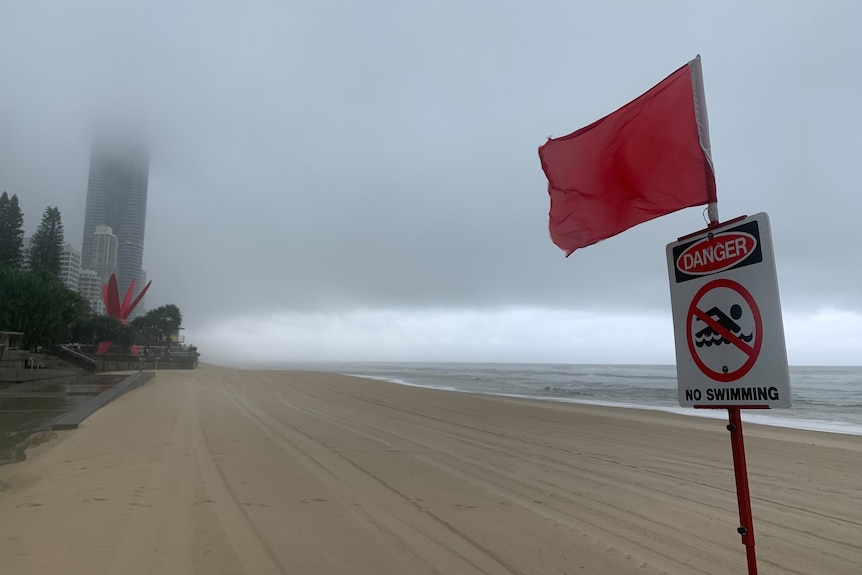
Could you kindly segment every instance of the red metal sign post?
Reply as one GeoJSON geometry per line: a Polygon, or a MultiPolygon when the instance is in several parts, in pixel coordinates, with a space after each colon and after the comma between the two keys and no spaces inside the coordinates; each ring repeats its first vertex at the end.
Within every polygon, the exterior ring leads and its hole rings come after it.
{"type": "Polygon", "coordinates": [[[737,530],[746,548],[746,555],[749,575],[757,575],[757,570],[753,524],[753,519],[751,510],[750,495],[742,426],[741,411],[739,407],[728,407],[729,421],[727,428],[731,435],[731,442],[740,524],[737,530]]]}

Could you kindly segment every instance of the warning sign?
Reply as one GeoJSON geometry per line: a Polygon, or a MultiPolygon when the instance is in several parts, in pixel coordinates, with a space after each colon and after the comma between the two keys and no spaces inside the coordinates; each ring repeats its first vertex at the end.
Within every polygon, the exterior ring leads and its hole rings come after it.
{"type": "Polygon", "coordinates": [[[701,288],[693,298],[688,311],[689,316],[687,338],[691,355],[699,369],[707,376],[716,381],[727,382],[738,380],[751,370],[758,358],[762,342],[762,321],[759,310],[752,296],[743,286],[731,280],[721,278],[709,282],[701,288]]]}
{"type": "Polygon", "coordinates": [[[762,213],[697,233],[668,245],[667,250],[677,356],[679,398],[681,406],[714,407],[742,406],[755,407],[790,407],[790,389],[780,305],[767,215],[762,213]]]}

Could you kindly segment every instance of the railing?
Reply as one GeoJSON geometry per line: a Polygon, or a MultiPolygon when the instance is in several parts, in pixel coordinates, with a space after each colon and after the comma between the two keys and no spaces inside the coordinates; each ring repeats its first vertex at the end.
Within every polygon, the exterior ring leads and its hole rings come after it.
{"type": "Polygon", "coordinates": [[[57,345],[54,351],[56,356],[81,368],[90,371],[96,371],[98,364],[97,360],[87,355],[72,347],[65,345],[57,345]]]}
{"type": "Polygon", "coordinates": [[[172,355],[193,354],[197,354],[197,347],[193,346],[174,344],[169,345],[139,345],[137,346],[139,353],[146,355],[163,355],[168,354],[172,355]]]}
{"type": "Polygon", "coordinates": [[[173,355],[169,357],[149,356],[141,356],[99,357],[97,370],[101,372],[108,371],[154,371],[184,369],[195,369],[198,364],[198,354],[190,355],[173,355]]]}
{"type": "Polygon", "coordinates": [[[35,363],[29,354],[21,355],[17,358],[5,357],[0,361],[0,368],[27,369],[45,367],[64,367],[50,364],[62,363],[70,364],[87,372],[126,371],[144,371],[182,369],[196,369],[200,355],[193,346],[153,346],[146,349],[147,352],[136,355],[125,353],[94,354],[95,346],[84,346],[58,345],[52,351],[56,358],[51,362],[44,356],[35,363]]]}
{"type": "Polygon", "coordinates": [[[127,353],[117,353],[95,354],[96,346],[79,345],[57,345],[53,353],[59,358],[78,367],[91,372],[124,371],[147,371],[173,369],[196,369],[198,362],[199,354],[194,346],[162,346],[138,347],[139,355],[134,355],[127,353]]]}

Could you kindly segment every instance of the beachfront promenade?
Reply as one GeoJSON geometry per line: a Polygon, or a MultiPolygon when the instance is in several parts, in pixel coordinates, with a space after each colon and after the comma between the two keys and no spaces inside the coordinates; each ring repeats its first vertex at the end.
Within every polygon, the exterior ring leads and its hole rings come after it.
{"type": "MultiPolygon", "coordinates": [[[[745,571],[744,550],[736,533],[736,503],[729,442],[723,421],[644,411],[532,401],[429,390],[329,374],[230,370],[203,365],[198,370],[158,372],[153,380],[97,412],[79,427],[31,450],[26,461],[0,468],[0,572],[19,575],[67,573],[110,574],[452,574],[739,574],[745,571]]],[[[862,484],[859,472],[861,437],[746,425],[746,434],[758,555],[762,573],[856,575],[862,560],[862,484]]]]}

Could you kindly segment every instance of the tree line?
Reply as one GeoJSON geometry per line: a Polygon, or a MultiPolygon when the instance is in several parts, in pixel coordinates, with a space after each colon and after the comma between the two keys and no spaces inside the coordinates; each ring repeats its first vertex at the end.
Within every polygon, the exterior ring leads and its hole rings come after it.
{"type": "Polygon", "coordinates": [[[145,314],[134,319],[127,325],[110,316],[91,314],[72,323],[70,327],[70,337],[74,342],[89,345],[94,345],[102,341],[112,341],[117,348],[126,349],[132,345],[157,346],[170,345],[172,336],[177,335],[182,322],[182,316],[178,307],[174,304],[167,304],[149,311],[145,314]]]}
{"type": "Polygon", "coordinates": [[[5,190],[0,196],[0,265],[19,269],[26,263],[31,271],[56,275],[60,274],[60,263],[64,240],[64,232],[60,212],[57,207],[48,206],[25,254],[23,243],[23,215],[16,195],[9,196],[5,190]]]}
{"type": "Polygon", "coordinates": [[[173,304],[164,305],[136,318],[128,326],[111,316],[94,314],[85,298],[65,285],[60,278],[61,255],[65,241],[61,213],[57,207],[46,208],[39,226],[33,235],[28,253],[24,253],[23,215],[16,195],[9,196],[5,190],[0,197],[0,330],[24,332],[23,345],[29,348],[40,346],[48,348],[65,343],[77,343],[94,345],[102,341],[111,341],[120,348],[127,348],[133,344],[146,345],[159,345],[170,343],[171,336],[178,333],[182,318],[179,308],[173,304]]]}

